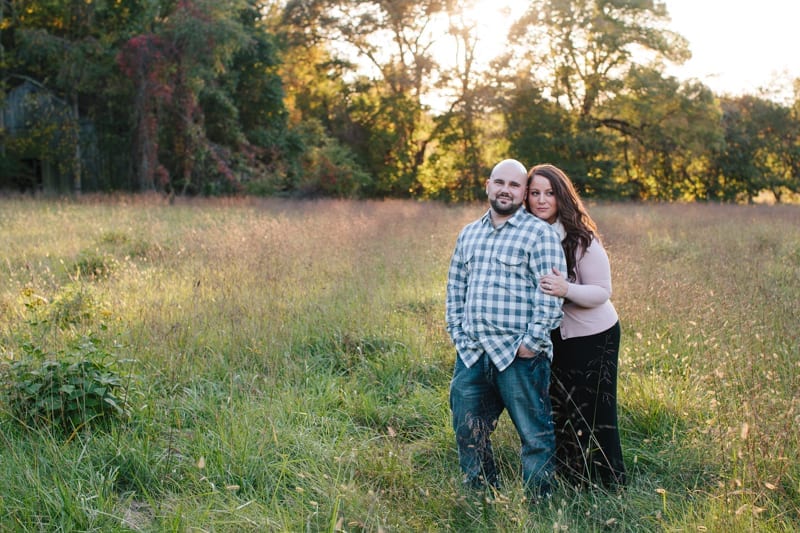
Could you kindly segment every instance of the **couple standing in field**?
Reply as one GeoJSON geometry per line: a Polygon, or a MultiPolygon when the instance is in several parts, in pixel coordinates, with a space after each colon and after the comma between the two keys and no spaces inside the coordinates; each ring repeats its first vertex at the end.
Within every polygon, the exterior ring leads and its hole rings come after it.
{"type": "Polygon", "coordinates": [[[533,502],[550,494],[554,476],[572,485],[601,485],[612,489],[626,484],[617,422],[616,395],[620,328],[617,314],[610,301],[611,289],[610,265],[595,225],[566,174],[553,165],[536,165],[528,171],[520,162],[509,158],[495,165],[485,185],[490,210],[460,231],[449,267],[446,302],[447,329],[458,353],[449,392],[452,420],[464,482],[469,488],[500,488],[499,478],[490,437],[503,410],[507,410],[520,436],[523,482],[533,502]]]}

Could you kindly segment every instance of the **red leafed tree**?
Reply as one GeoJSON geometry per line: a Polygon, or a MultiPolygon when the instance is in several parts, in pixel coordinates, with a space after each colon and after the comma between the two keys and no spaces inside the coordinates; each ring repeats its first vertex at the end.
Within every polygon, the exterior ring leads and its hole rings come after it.
{"type": "Polygon", "coordinates": [[[147,34],[134,37],[127,42],[117,56],[117,61],[121,71],[135,83],[134,114],[136,125],[135,142],[135,163],[139,187],[143,190],[154,189],[158,178],[158,185],[163,187],[168,179],[168,175],[164,167],[159,164],[158,153],[159,114],[164,104],[172,101],[173,89],[169,81],[171,61],[164,42],[159,36],[147,34]]]}
{"type": "Polygon", "coordinates": [[[209,171],[234,182],[233,174],[219,147],[210,142],[206,133],[200,97],[202,91],[212,91],[227,70],[235,53],[248,44],[248,37],[235,17],[244,4],[241,0],[178,0],[173,12],[163,18],[153,34],[140,35],[129,40],[122,48],[117,58],[119,67],[135,83],[136,153],[138,179],[141,189],[161,188],[172,192],[184,193],[191,188],[198,190],[209,171]],[[159,156],[159,142],[164,144],[159,156]]]}

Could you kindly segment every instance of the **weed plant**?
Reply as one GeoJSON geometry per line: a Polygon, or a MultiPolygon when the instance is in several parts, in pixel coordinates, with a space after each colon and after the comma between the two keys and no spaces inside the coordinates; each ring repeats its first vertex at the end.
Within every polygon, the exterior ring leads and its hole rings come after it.
{"type": "Polygon", "coordinates": [[[129,396],[130,416],[101,431],[89,428],[70,437],[45,426],[32,431],[21,426],[7,403],[0,406],[0,531],[794,531],[800,528],[800,338],[800,209],[790,206],[591,204],[612,263],[614,297],[623,329],[620,369],[620,425],[630,485],[621,493],[560,487],[549,502],[532,510],[525,501],[518,470],[518,436],[505,415],[493,437],[505,488],[498,494],[479,494],[462,490],[448,408],[448,387],[455,355],[443,326],[446,268],[459,230],[486,210],[483,204],[456,207],[409,201],[178,200],[173,206],[156,198],[124,196],[70,200],[0,199],[0,277],[0,357],[5,368],[24,357],[27,344],[58,354],[91,332],[121,360],[135,360],[136,385],[129,396]]]}
{"type": "Polygon", "coordinates": [[[15,419],[24,425],[46,426],[71,432],[78,431],[90,424],[96,427],[106,425],[113,418],[127,416],[126,396],[122,378],[109,360],[113,356],[97,345],[96,341],[92,336],[85,338],[70,351],[56,354],[47,354],[38,347],[28,344],[23,345],[24,356],[10,363],[1,375],[5,399],[15,419]]]}

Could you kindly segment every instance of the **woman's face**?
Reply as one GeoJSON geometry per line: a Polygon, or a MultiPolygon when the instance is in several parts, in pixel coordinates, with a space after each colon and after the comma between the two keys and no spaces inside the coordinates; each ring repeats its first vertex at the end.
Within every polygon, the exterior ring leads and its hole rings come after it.
{"type": "Polygon", "coordinates": [[[532,214],[552,224],[556,220],[558,213],[558,209],[556,197],[549,180],[541,175],[534,175],[531,181],[528,191],[528,204],[532,214]]]}

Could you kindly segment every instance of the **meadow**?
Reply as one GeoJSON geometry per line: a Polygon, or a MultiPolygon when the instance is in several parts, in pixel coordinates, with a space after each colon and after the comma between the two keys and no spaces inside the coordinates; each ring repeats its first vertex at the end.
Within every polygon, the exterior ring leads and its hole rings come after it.
{"type": "Polygon", "coordinates": [[[6,401],[0,401],[0,531],[576,531],[798,531],[800,521],[800,207],[614,203],[590,205],[611,258],[615,302],[624,328],[620,358],[620,429],[630,484],[620,493],[559,487],[548,503],[531,509],[525,500],[518,471],[518,437],[505,414],[493,438],[505,487],[491,498],[462,489],[447,398],[455,354],[443,326],[446,269],[459,229],[485,212],[485,204],[453,206],[407,201],[178,200],[173,206],[152,197],[124,196],[63,200],[0,197],[0,372],[5,390],[13,381],[12,363],[23,358],[58,356],[91,339],[122,377],[129,415],[102,426],[90,424],[72,432],[22,422],[6,401]]]}

